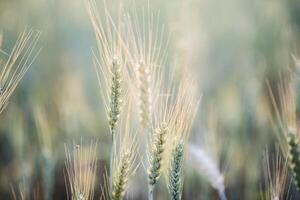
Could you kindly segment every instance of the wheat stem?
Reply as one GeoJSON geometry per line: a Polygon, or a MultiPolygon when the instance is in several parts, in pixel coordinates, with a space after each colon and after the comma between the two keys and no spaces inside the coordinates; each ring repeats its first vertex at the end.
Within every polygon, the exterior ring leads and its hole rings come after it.
{"type": "Polygon", "coordinates": [[[154,186],[152,185],[148,185],[148,200],[153,200],[153,198],[154,186]]]}
{"type": "Polygon", "coordinates": [[[110,186],[112,189],[113,176],[112,178],[113,174],[113,166],[115,151],[115,144],[116,146],[115,142],[116,144],[115,139],[115,134],[111,134],[112,138],[112,144],[110,154],[110,170],[109,168],[110,172],[110,186]]]}

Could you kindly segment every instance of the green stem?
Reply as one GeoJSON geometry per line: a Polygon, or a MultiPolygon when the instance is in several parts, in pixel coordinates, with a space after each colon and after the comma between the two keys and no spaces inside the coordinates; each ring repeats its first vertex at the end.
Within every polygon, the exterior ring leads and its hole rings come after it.
{"type": "Polygon", "coordinates": [[[109,167],[110,171],[109,173],[110,181],[110,186],[112,190],[113,184],[113,164],[115,152],[115,131],[113,131],[111,132],[112,136],[112,144],[110,154],[110,169],[109,167]]]}
{"type": "Polygon", "coordinates": [[[153,198],[154,186],[150,185],[149,184],[148,191],[148,200],[153,200],[153,198]]]}

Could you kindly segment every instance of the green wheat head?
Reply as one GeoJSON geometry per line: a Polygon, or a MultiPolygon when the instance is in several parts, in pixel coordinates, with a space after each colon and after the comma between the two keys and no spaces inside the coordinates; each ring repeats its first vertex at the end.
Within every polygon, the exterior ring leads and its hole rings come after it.
{"type": "Polygon", "coordinates": [[[130,152],[128,152],[124,154],[122,158],[119,166],[116,172],[116,176],[115,176],[113,181],[112,196],[112,200],[121,200],[125,189],[126,184],[128,180],[128,176],[130,169],[130,152]]]}
{"type": "Polygon", "coordinates": [[[148,180],[149,186],[154,187],[158,180],[161,173],[162,162],[164,149],[165,141],[165,137],[167,133],[168,129],[167,124],[165,123],[163,123],[161,127],[156,129],[155,130],[153,145],[152,145],[150,157],[150,165],[148,171],[148,180]]]}
{"type": "Polygon", "coordinates": [[[179,143],[175,145],[175,147],[172,152],[171,162],[170,164],[169,181],[168,188],[171,200],[180,200],[182,196],[183,182],[183,167],[184,149],[184,145],[181,143],[179,143]]]}
{"type": "Polygon", "coordinates": [[[118,63],[117,59],[114,59],[112,63],[112,79],[110,99],[109,119],[109,123],[112,135],[113,134],[114,134],[116,129],[120,114],[121,106],[121,101],[122,103],[121,96],[121,71],[119,61],[118,63]]]}
{"type": "Polygon", "coordinates": [[[300,148],[298,143],[298,139],[297,139],[295,134],[294,133],[290,133],[287,137],[288,146],[289,158],[289,164],[292,171],[293,172],[294,180],[298,190],[299,192],[300,186],[300,148]]]}

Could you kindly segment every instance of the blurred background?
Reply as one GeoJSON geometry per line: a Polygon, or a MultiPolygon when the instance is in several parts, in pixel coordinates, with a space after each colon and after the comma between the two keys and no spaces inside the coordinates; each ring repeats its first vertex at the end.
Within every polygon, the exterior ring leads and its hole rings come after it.
{"type": "MultiPolygon", "coordinates": [[[[262,165],[262,155],[267,146],[274,148],[276,138],[272,130],[268,114],[270,110],[270,101],[268,97],[267,79],[274,86],[281,72],[288,69],[297,70],[292,55],[300,57],[300,1],[296,0],[226,0],[222,1],[218,0],[150,0],[152,12],[159,12],[161,21],[165,26],[170,38],[169,53],[179,66],[186,66],[196,75],[199,91],[203,95],[200,110],[191,133],[191,141],[200,141],[207,128],[207,114],[213,109],[214,114],[218,119],[218,146],[210,146],[211,150],[219,152],[218,161],[225,177],[226,193],[229,199],[259,199],[261,188],[263,188],[262,165]]],[[[12,199],[11,187],[23,181],[30,188],[38,188],[43,193],[42,181],[49,171],[53,176],[53,199],[66,199],[66,192],[63,175],[65,154],[64,144],[81,139],[86,140],[97,138],[99,142],[98,178],[96,195],[99,195],[101,178],[104,166],[108,166],[110,139],[108,132],[108,126],[96,76],[93,65],[91,49],[96,47],[94,33],[82,0],[0,0],[0,30],[3,34],[2,50],[10,52],[19,33],[27,27],[41,30],[43,34],[40,40],[42,51],[14,93],[7,107],[1,115],[0,130],[0,199],[12,199]],[[42,167],[47,160],[52,160],[51,169],[45,171],[42,167]]],[[[218,199],[217,192],[187,164],[184,192],[184,199],[218,199]]],[[[145,199],[147,187],[141,189],[139,183],[132,183],[131,196],[135,199],[145,199]]],[[[160,187],[158,199],[166,199],[164,187],[160,187]]],[[[293,198],[297,198],[294,184],[289,188],[293,198]]],[[[124,5],[130,7],[132,2],[123,0],[124,5]]],[[[118,1],[107,1],[107,4],[114,4],[118,1]]],[[[147,4],[147,1],[138,1],[138,4],[147,4]]],[[[97,3],[101,11],[102,0],[97,3]]]]}

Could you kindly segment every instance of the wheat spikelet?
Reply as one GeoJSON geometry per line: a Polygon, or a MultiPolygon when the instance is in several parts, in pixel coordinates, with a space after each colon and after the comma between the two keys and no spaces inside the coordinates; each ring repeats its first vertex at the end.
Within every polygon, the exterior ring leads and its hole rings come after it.
{"type": "Polygon", "coordinates": [[[36,51],[36,46],[39,39],[41,33],[39,31],[29,30],[24,30],[19,36],[14,46],[5,63],[0,63],[1,68],[0,75],[0,113],[4,110],[7,104],[10,97],[20,81],[34,61],[39,52],[40,51],[36,51]]]}
{"type": "Polygon", "coordinates": [[[277,147],[275,151],[270,157],[268,152],[267,150],[264,154],[263,163],[263,171],[264,179],[267,190],[268,191],[264,194],[262,199],[271,200],[275,200],[284,199],[284,194],[286,186],[286,184],[288,176],[287,159],[283,159],[280,154],[280,153],[277,147]]]}
{"type": "Polygon", "coordinates": [[[65,165],[66,167],[66,172],[65,176],[66,186],[70,186],[71,198],[72,200],[76,200],[81,199],[89,200],[93,199],[94,193],[94,188],[96,173],[96,161],[97,157],[96,152],[97,143],[91,143],[89,147],[83,147],[81,141],[81,145],[73,145],[71,152],[65,145],[66,157],[65,165]]]}

